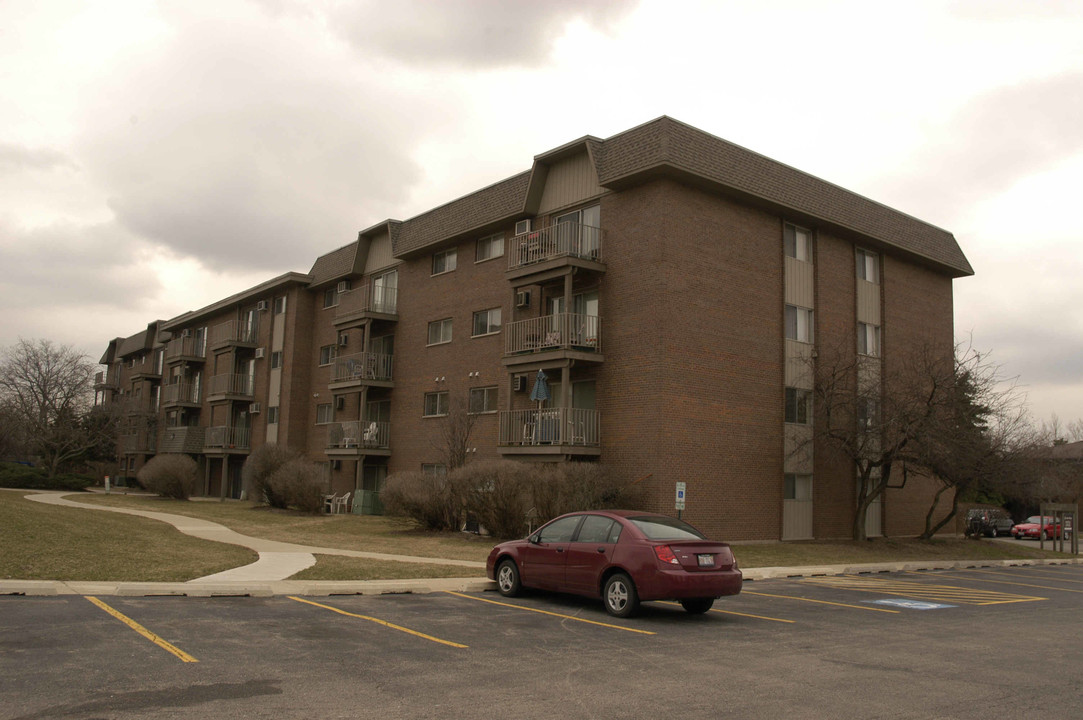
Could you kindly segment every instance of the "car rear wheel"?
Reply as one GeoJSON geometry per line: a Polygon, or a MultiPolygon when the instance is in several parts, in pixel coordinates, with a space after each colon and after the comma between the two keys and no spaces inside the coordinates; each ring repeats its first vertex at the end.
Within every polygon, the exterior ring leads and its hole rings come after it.
{"type": "Polygon", "coordinates": [[[714,598],[696,598],[681,600],[680,603],[688,614],[703,614],[710,610],[713,605],[714,598]]]}
{"type": "Polygon", "coordinates": [[[632,616],[637,610],[639,605],[638,594],[632,581],[625,573],[616,573],[606,581],[603,591],[603,598],[607,612],[616,617],[626,618],[632,616]]]}
{"type": "Polygon", "coordinates": [[[496,577],[499,593],[506,597],[515,597],[521,592],[521,584],[519,572],[514,561],[509,559],[504,559],[499,565],[496,572],[496,577]]]}
{"type": "Polygon", "coordinates": [[[991,529],[990,536],[994,538],[998,537],[998,530],[995,526],[991,529]]]}

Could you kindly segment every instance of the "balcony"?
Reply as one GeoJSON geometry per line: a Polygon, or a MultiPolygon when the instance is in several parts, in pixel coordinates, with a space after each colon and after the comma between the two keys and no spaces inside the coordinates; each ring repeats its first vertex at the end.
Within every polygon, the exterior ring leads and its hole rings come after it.
{"type": "Polygon", "coordinates": [[[174,426],[164,428],[158,450],[162,453],[184,453],[193,454],[202,452],[204,446],[205,428],[197,426],[174,426]]]}
{"type": "Polygon", "coordinates": [[[104,371],[100,371],[95,374],[94,381],[94,390],[119,390],[119,384],[115,378],[111,379],[109,377],[109,373],[104,371]]]}
{"type": "Polygon", "coordinates": [[[120,446],[122,453],[127,455],[134,454],[151,454],[155,453],[156,440],[155,433],[147,428],[136,432],[127,433],[120,436],[120,446]]]}
{"type": "Polygon", "coordinates": [[[543,408],[538,409],[503,411],[499,415],[499,452],[503,455],[569,455],[592,456],[600,455],[600,424],[598,411],[575,408],[543,408]]]}
{"type": "Polygon", "coordinates": [[[206,429],[202,450],[204,454],[213,454],[248,453],[250,449],[250,438],[251,432],[249,428],[224,426],[211,426],[206,429]]]}
{"type": "Polygon", "coordinates": [[[562,272],[572,267],[598,272],[605,272],[606,267],[602,259],[604,231],[596,227],[571,223],[560,223],[546,228],[519,235],[512,238],[508,255],[509,265],[506,275],[510,281],[530,276],[541,276],[556,271],[562,272]]]}
{"type": "Polygon", "coordinates": [[[155,367],[153,363],[143,365],[136,369],[133,369],[129,379],[135,381],[140,380],[153,381],[157,381],[161,379],[162,375],[161,369],[155,367]]]}
{"type": "Polygon", "coordinates": [[[210,344],[212,349],[220,349],[228,347],[235,347],[256,348],[258,340],[258,325],[229,321],[212,327],[210,344]]]}
{"type": "Polygon", "coordinates": [[[204,362],[206,353],[206,343],[202,338],[186,337],[180,337],[172,340],[166,345],[165,358],[167,364],[176,364],[182,362],[204,362]]]}
{"type": "Polygon", "coordinates": [[[560,313],[504,324],[505,355],[502,361],[505,366],[512,366],[541,363],[570,358],[590,362],[600,362],[604,360],[602,353],[601,318],[591,315],[572,313],[560,313]]]}
{"type": "Polygon", "coordinates": [[[131,397],[123,401],[120,406],[123,413],[127,416],[153,416],[158,411],[154,404],[154,398],[131,397]]]}
{"type": "Polygon", "coordinates": [[[328,437],[326,451],[327,457],[359,457],[365,455],[389,455],[390,423],[373,421],[352,421],[350,422],[333,423],[328,426],[328,437]]]}
{"type": "Polygon", "coordinates": [[[161,386],[161,404],[163,408],[170,407],[201,407],[201,393],[199,384],[190,382],[180,382],[174,384],[161,386]]]}
{"type": "Polygon", "coordinates": [[[221,374],[213,376],[208,379],[208,400],[212,402],[237,400],[248,401],[254,399],[254,377],[243,374],[221,374]]]}
{"type": "Polygon", "coordinates": [[[397,321],[397,288],[393,287],[365,285],[339,295],[339,302],[336,308],[333,323],[339,327],[362,323],[367,320],[378,320],[397,321]]]}
{"type": "Polygon", "coordinates": [[[364,386],[379,387],[393,387],[392,378],[392,366],[393,356],[388,354],[363,352],[339,357],[335,359],[332,378],[328,386],[330,390],[345,390],[364,386]]]}

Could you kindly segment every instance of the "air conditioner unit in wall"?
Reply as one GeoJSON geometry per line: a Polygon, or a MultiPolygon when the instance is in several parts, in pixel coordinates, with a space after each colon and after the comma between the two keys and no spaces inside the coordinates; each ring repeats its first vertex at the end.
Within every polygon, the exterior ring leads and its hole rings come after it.
{"type": "Polygon", "coordinates": [[[269,305],[268,301],[264,300],[258,301],[256,306],[258,311],[266,311],[269,309],[269,305]]]}
{"type": "Polygon", "coordinates": [[[336,288],[338,293],[343,293],[348,291],[351,289],[350,280],[343,280],[339,281],[336,288]]]}
{"type": "Polygon", "coordinates": [[[265,357],[265,348],[260,347],[255,349],[255,354],[254,352],[255,359],[261,359],[265,357]]]}
{"type": "Polygon", "coordinates": [[[336,399],[336,410],[341,411],[345,409],[345,396],[337,396],[336,399]]]}
{"type": "Polygon", "coordinates": [[[261,404],[257,402],[258,403],[250,403],[249,408],[249,414],[259,414],[261,411],[261,404]]]}
{"type": "Polygon", "coordinates": [[[346,347],[348,343],[348,334],[339,334],[339,346],[346,347]]]}
{"type": "Polygon", "coordinates": [[[530,302],[530,291],[516,291],[515,300],[516,307],[521,308],[529,306],[530,302]]]}
{"type": "Polygon", "coordinates": [[[532,228],[532,221],[528,218],[517,222],[515,228],[515,234],[518,235],[524,234],[530,232],[532,228]]]}
{"type": "Polygon", "coordinates": [[[525,390],[526,386],[526,375],[514,375],[513,378],[513,390],[516,392],[521,392],[525,390]]]}
{"type": "Polygon", "coordinates": [[[189,329],[183,329],[181,333],[181,337],[186,338],[191,337],[191,330],[189,329]]]}

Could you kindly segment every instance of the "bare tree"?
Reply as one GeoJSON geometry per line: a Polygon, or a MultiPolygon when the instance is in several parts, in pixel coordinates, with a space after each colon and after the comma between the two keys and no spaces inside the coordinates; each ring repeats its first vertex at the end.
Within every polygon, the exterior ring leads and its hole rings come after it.
{"type": "Polygon", "coordinates": [[[69,346],[57,346],[47,340],[28,341],[22,339],[15,346],[6,350],[0,362],[0,396],[29,442],[29,449],[40,456],[51,478],[65,464],[85,457],[115,438],[116,419],[107,413],[92,413],[92,377],[97,365],[69,346]]]}
{"type": "Polygon", "coordinates": [[[1083,441],[1083,417],[1070,422],[1067,425],[1067,437],[1070,442],[1074,442],[1083,441]]]}
{"type": "Polygon", "coordinates": [[[477,417],[476,413],[471,412],[464,398],[456,397],[440,424],[440,431],[439,440],[433,443],[435,449],[439,450],[443,454],[448,472],[466,464],[469,451],[469,441],[477,417]]]}

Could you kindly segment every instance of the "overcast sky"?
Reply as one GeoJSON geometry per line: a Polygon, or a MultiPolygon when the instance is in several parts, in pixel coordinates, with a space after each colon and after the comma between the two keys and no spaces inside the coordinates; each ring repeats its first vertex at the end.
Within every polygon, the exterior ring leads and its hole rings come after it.
{"type": "Polygon", "coordinates": [[[532,156],[587,134],[605,137],[665,114],[954,232],[977,274],[955,282],[956,334],[988,352],[1025,386],[1036,419],[1083,417],[1083,254],[1079,253],[1083,178],[1083,3],[1072,0],[972,0],[900,3],[793,0],[725,2],[546,0],[347,1],[231,0],[167,2],[0,0],[0,348],[26,336],[71,344],[98,359],[108,342],[289,271],[307,271],[317,255],[353,241],[358,230],[389,218],[404,219],[530,167],[532,156]]]}

